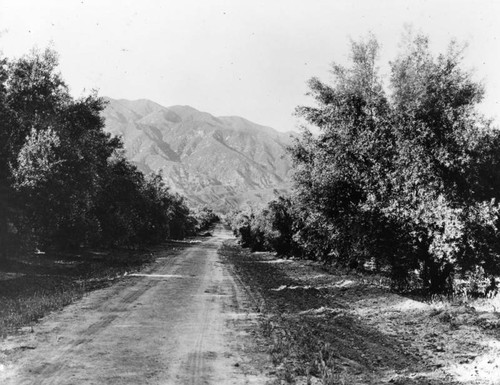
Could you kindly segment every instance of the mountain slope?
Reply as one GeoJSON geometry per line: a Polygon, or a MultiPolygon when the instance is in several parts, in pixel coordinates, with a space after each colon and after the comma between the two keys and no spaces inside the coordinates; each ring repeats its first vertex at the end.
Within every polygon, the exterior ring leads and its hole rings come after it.
{"type": "Polygon", "coordinates": [[[216,117],[188,106],[179,106],[165,107],[148,100],[118,100],[107,98],[108,104],[102,115],[106,120],[106,131],[123,138],[127,157],[146,173],[153,171],[162,171],[165,181],[173,190],[181,193],[191,201],[201,205],[207,205],[221,211],[226,211],[248,202],[264,201],[272,198],[273,189],[287,189],[290,169],[290,162],[285,153],[285,148],[290,142],[290,136],[251,122],[240,117],[216,117]]]}

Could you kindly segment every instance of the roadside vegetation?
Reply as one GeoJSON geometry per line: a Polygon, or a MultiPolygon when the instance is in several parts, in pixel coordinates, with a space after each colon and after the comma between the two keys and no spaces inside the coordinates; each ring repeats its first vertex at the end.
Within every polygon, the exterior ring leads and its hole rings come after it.
{"type": "Polygon", "coordinates": [[[30,332],[36,321],[49,312],[60,309],[80,298],[89,291],[107,286],[125,274],[143,268],[146,264],[154,261],[154,253],[150,251],[126,251],[100,252],[87,250],[79,253],[56,252],[40,255],[27,253],[15,259],[11,259],[4,263],[0,272],[0,338],[22,330],[30,332]]]}
{"type": "Polygon", "coordinates": [[[463,66],[464,48],[454,41],[443,54],[433,54],[427,37],[407,30],[401,42],[401,53],[390,62],[390,75],[386,83],[379,74],[378,63],[379,44],[373,36],[351,44],[351,63],[347,68],[333,63],[331,70],[333,82],[326,83],[316,78],[309,80],[310,95],[316,104],[297,107],[296,114],[305,120],[302,134],[289,149],[293,162],[293,190],[289,196],[280,196],[261,209],[250,209],[233,213],[227,217],[241,244],[255,250],[272,250],[281,256],[321,261],[331,266],[384,273],[391,279],[392,287],[399,290],[417,290],[431,294],[448,293],[490,296],[496,293],[496,277],[500,271],[499,203],[500,193],[500,130],[478,112],[477,106],[484,94],[483,88],[463,66]],[[310,132],[313,126],[317,134],[310,132]]]}
{"type": "Polygon", "coordinates": [[[125,158],[120,138],[113,137],[104,131],[104,122],[100,115],[106,103],[94,93],[74,100],[57,69],[58,61],[56,53],[49,49],[43,52],[35,51],[16,60],[2,59],[0,69],[0,115],[2,123],[0,135],[0,241],[2,245],[0,258],[11,256],[23,250],[76,249],[83,247],[132,247],[160,242],[168,238],[181,238],[193,232],[197,223],[182,197],[172,192],[163,183],[161,174],[145,175],[125,158]]]}
{"type": "Polygon", "coordinates": [[[260,332],[265,339],[265,345],[274,367],[268,374],[275,378],[273,384],[323,384],[334,385],[387,383],[405,385],[492,384],[492,380],[500,377],[500,349],[498,342],[500,329],[499,298],[471,298],[466,296],[446,297],[435,295],[428,301],[395,293],[390,289],[390,279],[378,273],[364,274],[348,269],[333,268],[320,262],[302,259],[283,259],[270,252],[250,252],[248,248],[244,249],[234,241],[226,241],[219,251],[225,261],[230,263],[247,288],[251,291],[259,314],[260,332]]]}
{"type": "Polygon", "coordinates": [[[94,92],[76,99],[70,95],[69,89],[58,70],[58,55],[51,49],[36,51],[17,59],[10,59],[0,56],[0,335],[34,321],[47,312],[70,302],[90,289],[151,259],[149,255],[131,251],[153,246],[171,239],[180,239],[206,229],[219,218],[210,209],[191,210],[181,196],[172,192],[163,182],[161,174],[145,175],[125,158],[122,142],[104,131],[104,121],[100,114],[106,103],[94,92]]]}

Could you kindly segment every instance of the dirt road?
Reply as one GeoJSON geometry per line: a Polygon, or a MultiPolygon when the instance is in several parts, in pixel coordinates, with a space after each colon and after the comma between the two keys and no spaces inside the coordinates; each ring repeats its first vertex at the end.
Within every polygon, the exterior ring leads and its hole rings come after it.
{"type": "Polygon", "coordinates": [[[255,322],[251,301],[228,267],[218,258],[217,249],[223,240],[231,237],[230,233],[218,228],[212,237],[176,253],[168,252],[159,253],[156,263],[141,274],[127,276],[111,287],[93,292],[83,299],[59,312],[51,314],[34,327],[34,331],[8,339],[2,343],[1,352],[10,351],[9,360],[0,366],[0,384],[248,384],[263,384],[267,380],[255,367],[255,362],[265,356],[256,352],[255,341],[251,335],[255,322]]]}

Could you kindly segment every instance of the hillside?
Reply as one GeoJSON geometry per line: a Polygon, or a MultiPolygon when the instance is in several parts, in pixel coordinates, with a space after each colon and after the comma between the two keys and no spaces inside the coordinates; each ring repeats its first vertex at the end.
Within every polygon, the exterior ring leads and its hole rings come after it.
{"type": "Polygon", "coordinates": [[[205,205],[224,212],[246,203],[266,201],[272,198],[274,189],[287,189],[290,169],[290,161],[285,155],[285,148],[290,142],[290,136],[270,128],[253,123],[243,118],[234,116],[216,117],[188,106],[165,107],[148,100],[118,100],[107,98],[108,104],[102,115],[106,120],[106,131],[123,138],[127,157],[143,172],[162,171],[165,181],[172,189],[184,195],[194,204],[205,205]]]}

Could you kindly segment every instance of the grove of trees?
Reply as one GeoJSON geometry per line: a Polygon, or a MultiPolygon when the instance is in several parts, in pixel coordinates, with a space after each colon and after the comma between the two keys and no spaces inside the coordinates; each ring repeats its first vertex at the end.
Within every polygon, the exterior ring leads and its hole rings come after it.
{"type": "Polygon", "coordinates": [[[132,246],[162,241],[169,237],[180,238],[192,232],[198,224],[182,197],[169,191],[162,181],[161,175],[146,176],[124,158],[121,140],[104,132],[104,122],[100,114],[106,104],[96,93],[77,99],[72,97],[58,70],[58,58],[54,51],[48,49],[42,52],[38,50],[13,61],[0,56],[0,252],[4,257],[27,248],[72,248],[84,245],[96,247],[132,246]]]}
{"type": "Polygon", "coordinates": [[[380,46],[374,37],[351,43],[350,65],[346,67],[334,64],[331,69],[333,82],[329,84],[314,78],[309,81],[310,95],[315,100],[315,106],[299,106],[295,112],[320,133],[314,135],[307,127],[289,150],[294,165],[293,190],[290,197],[280,197],[260,211],[233,214],[231,221],[243,244],[256,249],[272,249],[283,255],[314,259],[352,268],[362,267],[368,260],[374,262],[377,268],[389,270],[395,285],[406,283],[415,272],[420,285],[431,292],[441,292],[451,288],[453,276],[480,271],[487,275],[500,273],[499,201],[500,195],[500,131],[478,112],[477,105],[482,100],[484,89],[462,65],[463,48],[452,42],[447,51],[438,55],[432,54],[427,36],[410,34],[403,39],[401,52],[390,64],[390,76],[387,83],[383,83],[377,64],[380,46]]]}

